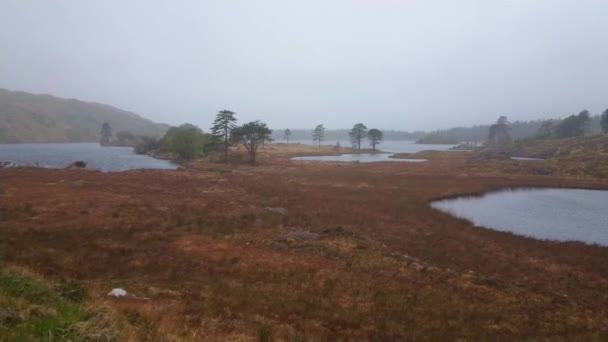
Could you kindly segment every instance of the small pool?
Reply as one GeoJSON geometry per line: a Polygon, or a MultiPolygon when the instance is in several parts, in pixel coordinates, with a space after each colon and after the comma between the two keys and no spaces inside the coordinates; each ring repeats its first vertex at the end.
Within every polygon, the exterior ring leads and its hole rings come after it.
{"type": "Polygon", "coordinates": [[[391,153],[378,153],[374,154],[366,153],[362,153],[360,154],[345,154],[333,156],[309,156],[297,157],[291,158],[291,160],[312,161],[327,161],[350,162],[362,162],[366,163],[371,162],[413,162],[418,163],[428,161],[425,159],[412,159],[390,158],[391,153]]]}
{"type": "Polygon", "coordinates": [[[509,158],[513,160],[528,161],[543,161],[547,159],[539,158],[521,157],[511,157],[509,158]]]}
{"type": "Polygon", "coordinates": [[[608,246],[608,191],[576,189],[544,188],[546,189],[524,189],[508,190],[488,193],[478,197],[463,197],[435,201],[431,203],[433,208],[446,212],[458,217],[468,219],[476,225],[534,238],[563,241],[579,241],[587,243],[608,246]]]}

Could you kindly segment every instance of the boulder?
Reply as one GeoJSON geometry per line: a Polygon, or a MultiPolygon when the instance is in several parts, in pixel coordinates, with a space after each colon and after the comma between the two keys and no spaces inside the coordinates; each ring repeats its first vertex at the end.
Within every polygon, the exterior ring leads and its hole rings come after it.
{"type": "Polygon", "coordinates": [[[86,162],[82,161],[76,161],[72,163],[66,168],[86,168],[87,164],[86,162]]]}
{"type": "Polygon", "coordinates": [[[115,297],[124,297],[128,295],[127,291],[121,288],[113,288],[108,294],[108,296],[115,297]]]}

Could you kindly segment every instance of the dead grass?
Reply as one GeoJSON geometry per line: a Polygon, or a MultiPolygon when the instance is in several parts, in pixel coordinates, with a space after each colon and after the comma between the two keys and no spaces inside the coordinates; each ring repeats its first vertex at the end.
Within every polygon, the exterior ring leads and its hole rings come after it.
{"type": "Polygon", "coordinates": [[[3,216],[0,232],[0,262],[33,270],[50,283],[74,281],[84,285],[88,293],[86,303],[100,306],[98,318],[73,325],[80,334],[95,334],[107,326],[118,327],[120,335],[137,340],[322,340],[569,339],[598,340],[607,337],[608,249],[579,243],[557,243],[528,239],[509,234],[473,227],[470,223],[433,210],[427,203],[432,198],[522,185],[608,187],[603,180],[502,173],[476,169],[462,158],[436,156],[425,163],[379,163],[375,164],[293,163],[285,159],[295,151],[273,152],[269,145],[259,166],[198,163],[190,169],[178,171],[135,171],[107,174],[74,170],[1,169],[0,212],[3,216]],[[142,299],[107,300],[106,292],[120,286],[142,299]],[[292,238],[302,231],[317,233],[310,239],[292,238]],[[287,215],[270,212],[263,208],[287,208],[287,215]]]}

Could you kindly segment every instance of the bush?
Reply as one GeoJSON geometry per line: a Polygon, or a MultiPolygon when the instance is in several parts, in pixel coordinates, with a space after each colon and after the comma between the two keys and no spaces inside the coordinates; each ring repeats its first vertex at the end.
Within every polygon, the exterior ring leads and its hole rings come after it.
{"type": "Polygon", "coordinates": [[[134,153],[139,154],[147,154],[154,151],[159,149],[161,145],[159,139],[152,137],[146,136],[138,137],[137,141],[134,147],[134,153]]]}
{"type": "Polygon", "coordinates": [[[185,124],[178,127],[171,128],[162,139],[162,148],[165,152],[174,153],[181,159],[189,160],[201,157],[205,155],[206,147],[212,140],[209,134],[205,134],[200,128],[190,124],[185,124]]]}

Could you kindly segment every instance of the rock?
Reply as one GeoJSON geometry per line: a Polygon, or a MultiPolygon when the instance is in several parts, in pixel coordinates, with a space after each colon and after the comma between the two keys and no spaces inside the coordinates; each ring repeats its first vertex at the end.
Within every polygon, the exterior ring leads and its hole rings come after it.
{"type": "Polygon", "coordinates": [[[113,288],[108,294],[108,296],[117,297],[124,297],[128,295],[127,291],[121,288],[113,288]]]}
{"type": "Polygon", "coordinates": [[[308,231],[294,231],[296,232],[291,232],[285,235],[286,240],[287,239],[302,240],[315,240],[319,238],[320,234],[314,232],[308,231]]]}
{"type": "Polygon", "coordinates": [[[269,212],[278,214],[282,215],[286,215],[285,216],[289,214],[289,212],[284,208],[276,207],[278,208],[265,207],[264,210],[269,212]]]}
{"type": "Polygon", "coordinates": [[[87,165],[86,162],[82,161],[76,161],[72,163],[66,168],[86,168],[87,165]]]}

